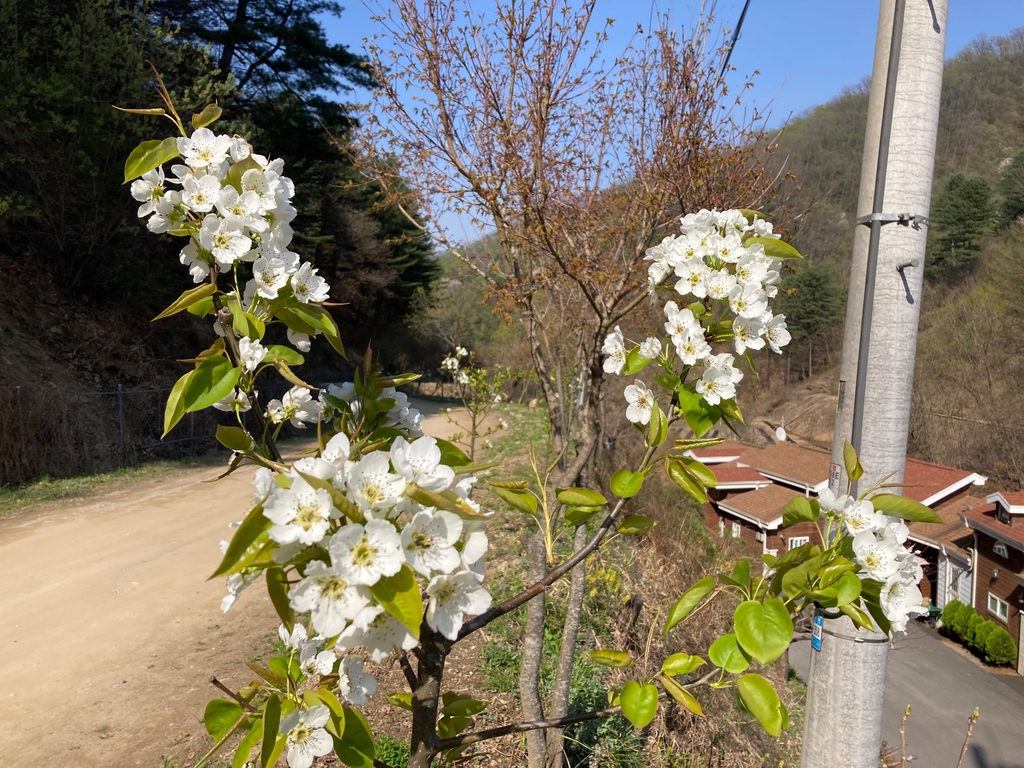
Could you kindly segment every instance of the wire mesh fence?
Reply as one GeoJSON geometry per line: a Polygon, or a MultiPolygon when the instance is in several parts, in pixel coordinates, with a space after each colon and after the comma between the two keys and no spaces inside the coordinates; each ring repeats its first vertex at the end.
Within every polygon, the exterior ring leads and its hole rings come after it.
{"type": "Polygon", "coordinates": [[[167,437],[161,440],[164,406],[170,389],[125,389],[120,386],[115,390],[83,392],[53,391],[28,387],[0,388],[0,485],[16,485],[45,476],[60,477],[107,471],[158,459],[173,459],[204,452],[215,446],[215,428],[218,423],[231,423],[233,415],[212,410],[187,414],[167,437]]]}

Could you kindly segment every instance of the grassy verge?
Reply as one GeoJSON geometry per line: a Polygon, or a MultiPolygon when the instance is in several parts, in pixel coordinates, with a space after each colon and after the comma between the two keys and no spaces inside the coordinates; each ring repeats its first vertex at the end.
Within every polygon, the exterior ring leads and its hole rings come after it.
{"type": "Polygon", "coordinates": [[[220,452],[212,452],[201,456],[172,461],[159,461],[92,475],[53,479],[45,477],[35,482],[15,487],[0,486],[0,517],[44,503],[85,499],[129,484],[162,479],[173,473],[185,470],[212,467],[223,463],[224,457],[220,452]]]}

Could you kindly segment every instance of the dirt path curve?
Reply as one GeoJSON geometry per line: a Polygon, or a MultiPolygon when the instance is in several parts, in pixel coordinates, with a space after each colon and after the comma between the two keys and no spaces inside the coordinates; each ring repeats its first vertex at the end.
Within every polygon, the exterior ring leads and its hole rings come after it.
{"type": "MultiPolygon", "coordinates": [[[[27,766],[177,766],[162,756],[195,754],[210,743],[201,723],[203,706],[216,693],[207,681],[212,674],[237,687],[250,677],[239,672],[240,661],[266,651],[278,622],[264,590],[255,584],[229,614],[218,609],[224,590],[223,580],[204,581],[220,560],[216,541],[229,537],[228,523],[241,519],[249,509],[251,472],[240,472],[214,484],[206,484],[220,469],[187,470],[72,505],[47,505],[0,521],[0,767],[27,766]]],[[[443,438],[458,430],[430,403],[416,403],[427,416],[423,425],[427,433],[443,438]]]]}

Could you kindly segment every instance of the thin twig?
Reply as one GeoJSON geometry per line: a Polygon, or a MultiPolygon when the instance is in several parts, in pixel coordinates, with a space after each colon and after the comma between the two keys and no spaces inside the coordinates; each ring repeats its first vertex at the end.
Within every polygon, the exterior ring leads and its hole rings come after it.
{"type": "Polygon", "coordinates": [[[416,675],[408,659],[407,653],[403,651],[399,656],[399,660],[408,683],[413,691],[416,689],[418,682],[416,675]]]}
{"type": "Polygon", "coordinates": [[[216,676],[210,676],[209,682],[221,690],[250,712],[255,712],[258,711],[229,688],[219,681],[216,676]]]}
{"type": "Polygon", "coordinates": [[[900,764],[901,768],[905,768],[907,764],[908,760],[906,749],[906,743],[905,730],[907,721],[911,711],[911,706],[907,705],[903,714],[900,727],[901,759],[900,764]]]}
{"type": "Polygon", "coordinates": [[[979,710],[976,706],[971,716],[968,719],[968,726],[965,739],[956,768],[962,768],[969,744],[971,740],[974,726],[979,717],[979,710]]]}

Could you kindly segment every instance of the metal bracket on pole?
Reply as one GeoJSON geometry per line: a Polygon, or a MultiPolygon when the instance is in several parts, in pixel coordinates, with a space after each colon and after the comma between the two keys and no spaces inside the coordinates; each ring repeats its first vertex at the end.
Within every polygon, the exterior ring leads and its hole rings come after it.
{"type": "Polygon", "coordinates": [[[875,221],[879,221],[881,224],[896,223],[906,226],[912,226],[916,229],[929,226],[929,217],[919,214],[901,213],[897,214],[887,213],[873,213],[859,217],[856,222],[859,225],[864,225],[868,226],[875,221]]]}

